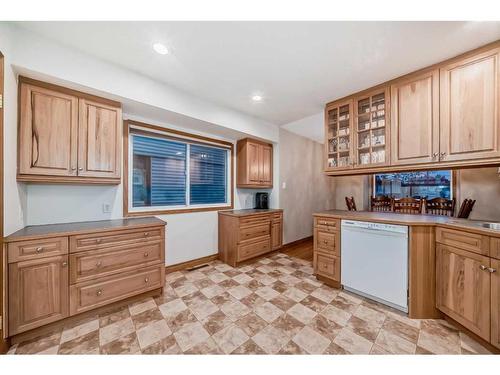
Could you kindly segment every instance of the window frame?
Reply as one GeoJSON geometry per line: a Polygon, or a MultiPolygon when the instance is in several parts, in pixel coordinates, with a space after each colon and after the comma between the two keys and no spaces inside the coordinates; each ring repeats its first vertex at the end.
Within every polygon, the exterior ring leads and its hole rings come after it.
{"type": "MultiPolygon", "coordinates": [[[[124,120],[123,153],[124,178],[123,195],[123,213],[124,217],[147,216],[212,211],[226,210],[234,208],[234,144],[230,142],[189,133],[173,129],[132,120],[124,120]],[[217,204],[202,204],[190,205],[188,199],[186,205],[180,206],[157,206],[133,207],[132,181],[133,151],[131,140],[133,134],[149,137],[164,138],[169,140],[185,142],[189,144],[198,144],[203,146],[224,148],[228,150],[228,172],[230,175],[228,181],[227,191],[229,202],[217,204]]],[[[190,190],[190,173],[187,173],[186,184],[186,191],[190,190]]],[[[189,167],[190,160],[188,155],[186,155],[186,163],[189,167]]],[[[189,198],[189,192],[185,195],[189,198]]]]}
{"type": "MultiPolygon", "coordinates": [[[[451,194],[450,199],[457,198],[457,186],[458,180],[457,175],[457,171],[454,169],[444,168],[446,169],[439,169],[440,170],[451,170],[451,182],[450,180],[451,187],[450,192],[451,194]]],[[[374,199],[376,192],[376,187],[375,189],[376,179],[376,175],[380,174],[391,173],[410,173],[415,171],[403,171],[399,172],[384,172],[374,173],[371,175],[371,179],[369,197],[374,199]]],[[[427,170],[418,170],[421,171],[434,171],[438,169],[426,169],[427,170]]]]}

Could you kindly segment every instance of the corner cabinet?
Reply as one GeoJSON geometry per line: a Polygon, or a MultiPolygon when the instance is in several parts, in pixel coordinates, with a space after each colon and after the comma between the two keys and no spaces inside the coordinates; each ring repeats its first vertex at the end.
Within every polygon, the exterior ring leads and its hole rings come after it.
{"type": "Polygon", "coordinates": [[[436,169],[496,165],[500,164],[500,41],[443,62],[327,104],[325,108],[325,173],[332,175],[340,175],[436,169]]]}
{"type": "Polygon", "coordinates": [[[272,144],[267,143],[248,138],[237,141],[237,187],[242,188],[273,188],[273,148],[272,144]]]}
{"type": "Polygon", "coordinates": [[[120,183],[121,169],[121,155],[122,124],[120,104],[104,99],[93,97],[64,88],[21,77],[19,93],[19,127],[18,146],[19,152],[17,181],[58,183],[101,183],[116,184],[120,183]]]}

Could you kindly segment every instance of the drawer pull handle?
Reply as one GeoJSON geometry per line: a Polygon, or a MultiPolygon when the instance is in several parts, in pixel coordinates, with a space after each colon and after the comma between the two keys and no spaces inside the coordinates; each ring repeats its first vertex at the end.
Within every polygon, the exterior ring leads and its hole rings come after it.
{"type": "Polygon", "coordinates": [[[323,244],[328,244],[328,241],[326,240],[322,241],[325,243],[323,244]]]}
{"type": "Polygon", "coordinates": [[[62,263],[62,267],[66,267],[68,263],[66,261],[62,263]]]}
{"type": "Polygon", "coordinates": [[[149,232],[145,232],[144,235],[145,236],[149,236],[149,232]]]}
{"type": "Polygon", "coordinates": [[[497,271],[496,269],[492,268],[487,268],[487,270],[491,273],[493,273],[497,271]]]}
{"type": "Polygon", "coordinates": [[[147,276],[144,280],[145,283],[149,283],[149,279],[147,276]]]}
{"type": "Polygon", "coordinates": [[[484,271],[485,270],[487,270],[489,268],[484,265],[480,265],[479,268],[484,271]]]}
{"type": "Polygon", "coordinates": [[[97,244],[98,243],[101,243],[101,239],[97,238],[99,239],[96,239],[97,244]]]}
{"type": "Polygon", "coordinates": [[[99,261],[96,263],[96,268],[97,268],[101,267],[102,263],[103,262],[99,261]]]}
{"type": "Polygon", "coordinates": [[[97,290],[96,294],[97,296],[101,296],[102,294],[102,290],[98,289],[100,290],[97,290]]]}
{"type": "Polygon", "coordinates": [[[44,249],[43,247],[37,247],[36,250],[37,253],[41,253],[44,249]]]}
{"type": "Polygon", "coordinates": [[[146,253],[145,251],[144,256],[146,259],[149,255],[149,253],[147,252],[146,253]]]}

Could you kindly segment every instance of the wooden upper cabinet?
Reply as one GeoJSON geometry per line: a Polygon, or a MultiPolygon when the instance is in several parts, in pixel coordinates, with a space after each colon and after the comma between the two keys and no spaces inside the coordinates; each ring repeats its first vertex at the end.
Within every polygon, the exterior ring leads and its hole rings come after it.
{"type": "Polygon", "coordinates": [[[272,188],[273,184],[273,148],[271,144],[247,138],[246,138],[237,142],[237,187],[250,188],[272,188]]]}
{"type": "Polygon", "coordinates": [[[326,139],[325,146],[325,157],[326,161],[325,170],[330,171],[352,169],[354,165],[353,150],[353,100],[347,100],[333,103],[327,106],[325,113],[325,133],[326,139]]]}
{"type": "Polygon", "coordinates": [[[441,143],[440,147],[441,161],[452,161],[500,157],[500,123],[499,119],[500,101],[500,84],[499,80],[500,58],[500,48],[494,48],[478,54],[455,61],[440,68],[440,113],[441,143]]]}
{"type": "Polygon", "coordinates": [[[354,144],[354,166],[358,168],[364,168],[388,165],[390,161],[390,119],[389,115],[390,93],[389,86],[362,95],[354,99],[354,106],[355,112],[353,128],[354,144]]]}
{"type": "Polygon", "coordinates": [[[19,139],[20,143],[19,156],[19,174],[25,174],[68,176],[76,175],[77,157],[78,103],[77,97],[52,90],[27,84],[21,84],[20,95],[20,124],[19,139]]]}
{"type": "Polygon", "coordinates": [[[439,151],[439,71],[435,69],[398,82],[391,86],[391,163],[394,165],[428,163],[438,161],[439,151]]]}
{"type": "Polygon", "coordinates": [[[122,131],[121,108],[119,103],[81,93],[61,87],[20,77],[20,95],[18,148],[19,152],[17,180],[33,182],[94,183],[119,183],[121,172],[121,147],[122,131]]]}
{"type": "Polygon", "coordinates": [[[80,99],[79,141],[81,146],[78,151],[78,176],[120,178],[120,164],[121,124],[121,109],[85,99],[80,99]]]}
{"type": "Polygon", "coordinates": [[[490,337],[490,292],[491,288],[490,273],[487,269],[490,265],[490,258],[477,254],[446,245],[438,244],[436,250],[436,298],[437,308],[477,335],[488,341],[490,337]]]}
{"type": "Polygon", "coordinates": [[[491,268],[493,272],[491,274],[491,337],[490,342],[495,346],[500,349],[500,260],[491,259],[491,268]]]}
{"type": "Polygon", "coordinates": [[[9,335],[13,335],[33,329],[49,323],[63,319],[69,315],[69,285],[68,256],[64,255],[25,261],[9,264],[9,335]]]}

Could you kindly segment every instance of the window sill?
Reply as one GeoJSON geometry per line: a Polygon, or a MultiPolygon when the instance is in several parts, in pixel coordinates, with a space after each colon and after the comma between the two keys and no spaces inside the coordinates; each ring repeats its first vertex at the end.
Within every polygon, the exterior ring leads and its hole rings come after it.
{"type": "Polygon", "coordinates": [[[124,217],[129,217],[152,216],[177,214],[193,213],[198,212],[217,211],[233,209],[235,207],[232,205],[225,206],[203,207],[191,208],[187,208],[167,210],[158,210],[140,211],[124,212],[124,217]]]}

